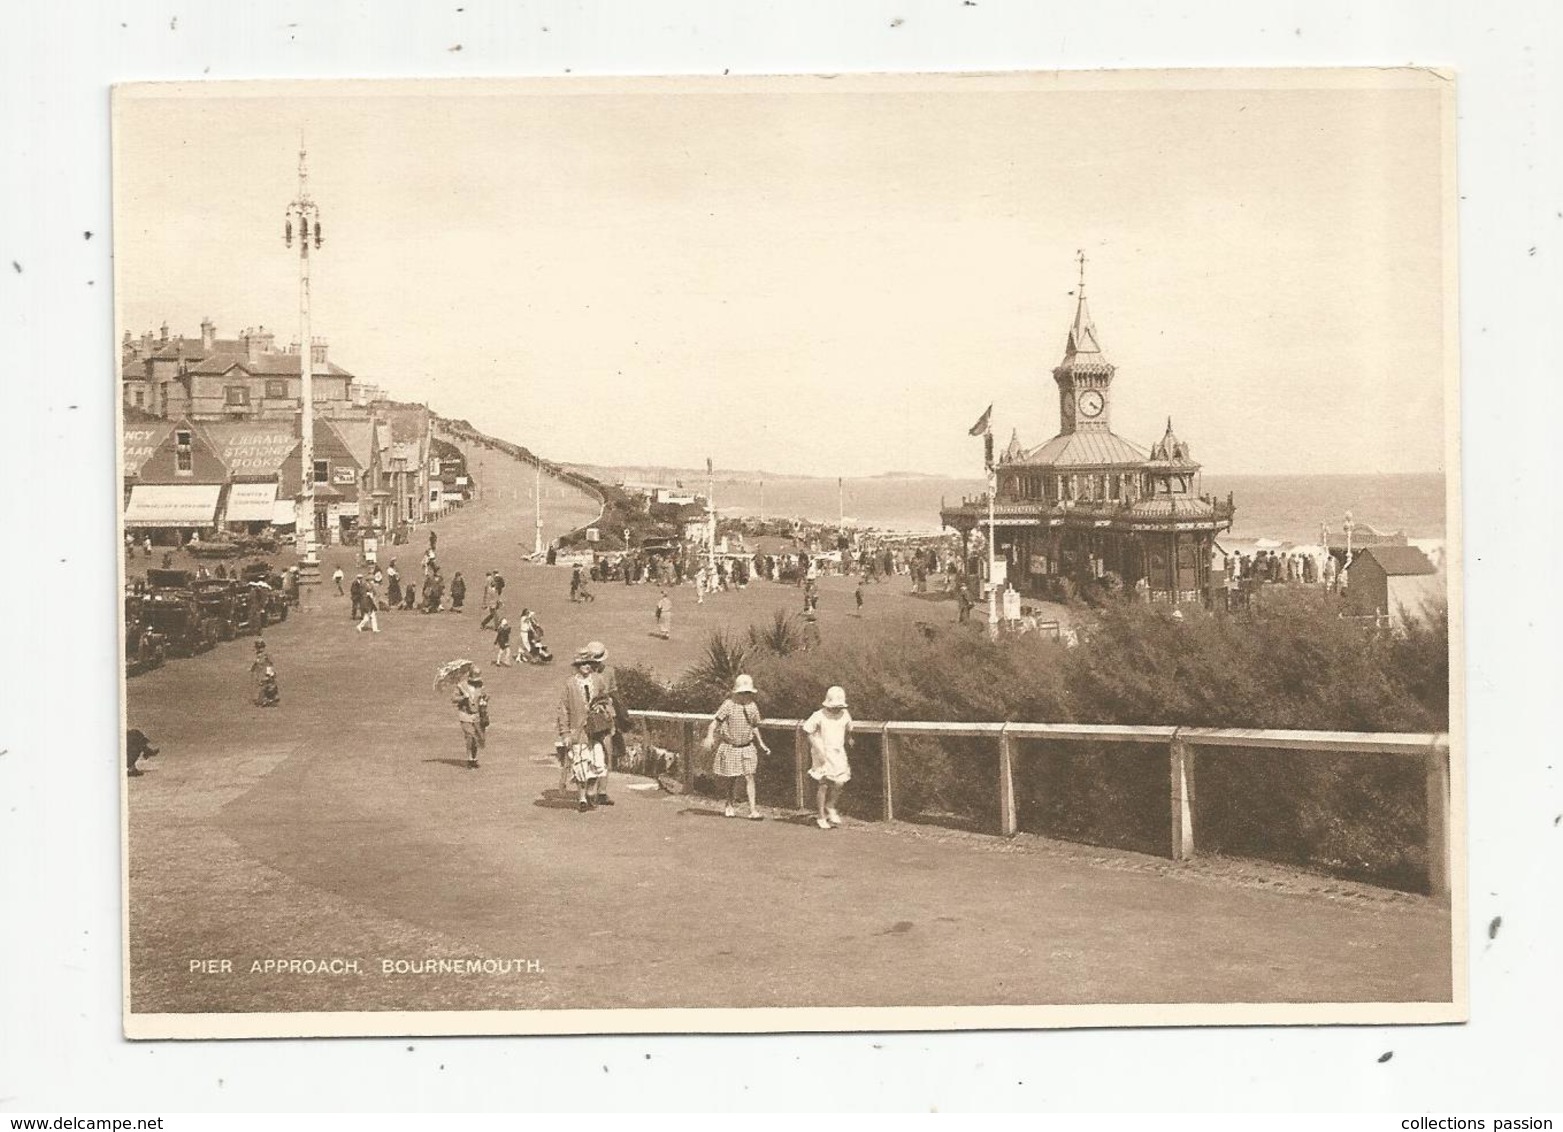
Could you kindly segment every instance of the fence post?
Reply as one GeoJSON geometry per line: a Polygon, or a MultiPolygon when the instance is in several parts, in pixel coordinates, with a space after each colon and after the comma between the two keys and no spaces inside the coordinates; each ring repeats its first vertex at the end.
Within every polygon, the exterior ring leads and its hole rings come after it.
{"type": "Polygon", "coordinates": [[[1451,883],[1449,857],[1449,813],[1450,797],[1449,768],[1447,752],[1439,749],[1436,743],[1425,757],[1426,797],[1426,848],[1429,894],[1442,897],[1450,895],[1451,883]]]}
{"type": "Polygon", "coordinates": [[[692,720],[683,720],[680,724],[683,769],[682,774],[683,785],[686,793],[692,793],[694,784],[694,761],[695,741],[694,737],[695,725],[692,720]]]}
{"type": "Polygon", "coordinates": [[[1195,776],[1193,748],[1180,737],[1180,732],[1175,732],[1170,742],[1170,810],[1171,856],[1174,861],[1190,860],[1195,854],[1193,811],[1195,776]]]}
{"type": "Polygon", "coordinates": [[[802,723],[797,723],[794,729],[794,752],[796,804],[798,809],[807,810],[811,808],[807,795],[807,771],[810,761],[808,740],[803,730],[802,723]]]}
{"type": "Polygon", "coordinates": [[[1006,723],[999,736],[999,799],[1000,833],[1004,836],[1014,836],[1018,831],[1018,820],[1014,785],[1013,742],[1006,723]]]}
{"type": "Polygon", "coordinates": [[[887,724],[881,733],[882,783],[881,819],[887,822],[894,820],[893,787],[897,747],[897,740],[887,724]]]}

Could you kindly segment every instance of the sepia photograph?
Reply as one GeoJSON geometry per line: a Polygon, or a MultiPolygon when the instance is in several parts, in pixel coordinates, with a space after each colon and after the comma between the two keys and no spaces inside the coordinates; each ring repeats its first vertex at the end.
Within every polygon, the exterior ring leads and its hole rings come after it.
{"type": "Polygon", "coordinates": [[[1237,1024],[1462,1022],[1468,1012],[1454,75],[1424,68],[132,83],[112,91],[123,756],[124,1033],[132,1038],[976,1029],[1237,1024]]]}

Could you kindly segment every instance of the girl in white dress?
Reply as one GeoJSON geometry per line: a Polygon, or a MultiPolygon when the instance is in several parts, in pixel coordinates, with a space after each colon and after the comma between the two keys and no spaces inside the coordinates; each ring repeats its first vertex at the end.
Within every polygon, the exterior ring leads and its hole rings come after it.
{"type": "Polygon", "coordinates": [[[851,777],[848,754],[851,743],[851,717],[847,709],[846,694],[841,686],[832,686],[828,690],[821,707],[804,722],[803,729],[810,739],[811,765],[808,773],[818,784],[816,825],[824,831],[842,824],[838,806],[841,790],[851,777]]]}

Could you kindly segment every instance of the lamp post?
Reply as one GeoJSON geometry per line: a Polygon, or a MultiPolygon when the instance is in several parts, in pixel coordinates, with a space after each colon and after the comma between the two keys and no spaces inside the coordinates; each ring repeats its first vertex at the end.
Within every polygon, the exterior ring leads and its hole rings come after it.
{"type": "Polygon", "coordinates": [[[534,464],[534,555],[540,557],[544,554],[542,537],[543,521],[541,511],[541,462],[537,460],[534,464]]]}
{"type": "Polygon", "coordinates": [[[1340,584],[1343,589],[1347,587],[1347,577],[1353,558],[1353,536],[1354,524],[1352,512],[1348,510],[1345,515],[1344,528],[1346,539],[1346,550],[1344,563],[1341,570],[1340,579],[1340,584]]]}
{"type": "Polygon", "coordinates": [[[708,566],[711,577],[715,578],[716,568],[716,544],[717,528],[716,511],[714,505],[714,466],[712,460],[709,456],[707,460],[708,480],[708,566]]]}
{"type": "Polygon", "coordinates": [[[285,215],[285,246],[291,248],[296,231],[299,249],[299,280],[301,397],[300,414],[301,450],[301,483],[296,512],[297,550],[300,557],[301,581],[306,584],[319,584],[320,568],[315,527],[313,396],[313,342],[310,303],[310,245],[318,250],[323,242],[319,210],[308,193],[306,153],[301,135],[298,171],[298,195],[287,207],[285,215]]]}

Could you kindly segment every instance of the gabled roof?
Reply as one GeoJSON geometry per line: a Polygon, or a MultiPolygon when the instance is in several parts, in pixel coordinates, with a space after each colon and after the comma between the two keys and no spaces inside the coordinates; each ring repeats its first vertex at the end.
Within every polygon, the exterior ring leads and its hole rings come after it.
{"type": "Polygon", "coordinates": [[[252,478],[275,476],[291,469],[295,485],[300,472],[299,439],[294,420],[281,420],[204,422],[200,427],[233,476],[252,478]]]}
{"type": "MultiPolygon", "coordinates": [[[[214,352],[189,368],[189,373],[207,376],[221,376],[237,367],[253,377],[296,377],[301,375],[301,355],[297,353],[273,351],[261,353],[252,361],[243,350],[214,352]]],[[[353,377],[350,372],[328,361],[322,369],[317,369],[316,376],[353,377]]]]}
{"type": "Polygon", "coordinates": [[[143,467],[173,431],[176,423],[126,406],[123,410],[122,440],[123,476],[138,476],[143,467]]]}
{"type": "Polygon", "coordinates": [[[1016,463],[1029,466],[1076,467],[1102,467],[1118,465],[1143,465],[1147,460],[1147,454],[1132,443],[1111,432],[1094,430],[1062,434],[1027,454],[1016,463]]]}
{"type": "Polygon", "coordinates": [[[374,451],[373,433],[374,423],[368,420],[330,420],[328,426],[337,432],[348,450],[361,469],[368,469],[372,466],[374,451]]]}
{"type": "Polygon", "coordinates": [[[1356,553],[1355,558],[1372,558],[1388,576],[1399,576],[1430,575],[1436,573],[1436,569],[1423,551],[1414,546],[1385,545],[1369,547],[1356,553]]]}

